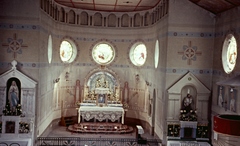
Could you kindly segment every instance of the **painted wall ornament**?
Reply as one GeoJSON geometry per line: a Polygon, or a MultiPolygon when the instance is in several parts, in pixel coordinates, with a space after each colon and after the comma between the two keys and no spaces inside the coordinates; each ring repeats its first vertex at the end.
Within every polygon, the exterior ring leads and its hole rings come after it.
{"type": "Polygon", "coordinates": [[[182,60],[187,60],[187,64],[190,65],[192,64],[192,61],[196,61],[197,57],[197,56],[202,54],[202,52],[198,51],[197,50],[197,46],[192,46],[191,42],[190,40],[188,45],[184,45],[182,49],[184,50],[177,53],[181,55],[182,55],[182,60]]]}

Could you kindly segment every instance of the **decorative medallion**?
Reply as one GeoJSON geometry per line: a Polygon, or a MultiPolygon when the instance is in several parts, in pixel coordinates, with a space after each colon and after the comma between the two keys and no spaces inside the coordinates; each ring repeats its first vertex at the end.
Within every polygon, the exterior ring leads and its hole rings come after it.
{"type": "Polygon", "coordinates": [[[186,45],[183,46],[183,51],[177,53],[181,55],[182,55],[182,60],[187,60],[187,64],[190,65],[191,65],[192,61],[196,61],[197,57],[197,55],[201,55],[202,53],[198,51],[197,52],[197,48],[196,46],[192,46],[191,43],[191,42],[190,40],[188,46],[186,45]]]}
{"type": "Polygon", "coordinates": [[[23,40],[21,39],[17,39],[17,37],[16,32],[13,36],[13,38],[9,38],[7,39],[8,43],[4,44],[1,45],[5,47],[5,46],[9,48],[7,48],[7,53],[13,53],[13,58],[15,59],[17,56],[17,54],[22,54],[22,49],[26,47],[28,47],[28,46],[23,44],[23,40]]]}

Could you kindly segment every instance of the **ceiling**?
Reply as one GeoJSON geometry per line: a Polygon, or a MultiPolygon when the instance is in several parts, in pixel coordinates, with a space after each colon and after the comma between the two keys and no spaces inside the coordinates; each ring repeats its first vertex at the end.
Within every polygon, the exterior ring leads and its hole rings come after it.
{"type": "MultiPolygon", "coordinates": [[[[56,2],[62,5],[64,5],[70,7],[83,9],[90,10],[102,11],[115,12],[129,12],[145,10],[151,9],[155,7],[161,0],[53,0],[56,2]]],[[[188,0],[195,4],[215,14],[217,14],[233,8],[239,6],[240,6],[240,0],[188,0]]]]}

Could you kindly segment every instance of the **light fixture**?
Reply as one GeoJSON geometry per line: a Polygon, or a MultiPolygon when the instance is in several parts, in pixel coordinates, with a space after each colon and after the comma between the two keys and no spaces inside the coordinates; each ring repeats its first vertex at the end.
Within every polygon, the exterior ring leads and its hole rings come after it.
{"type": "Polygon", "coordinates": [[[54,83],[58,83],[60,79],[61,78],[56,78],[58,79],[54,79],[53,82],[54,83]]]}

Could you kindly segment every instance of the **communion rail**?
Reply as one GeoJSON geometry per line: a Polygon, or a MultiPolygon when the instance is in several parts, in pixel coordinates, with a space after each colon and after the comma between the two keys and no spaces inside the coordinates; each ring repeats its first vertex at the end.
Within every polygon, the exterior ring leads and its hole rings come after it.
{"type": "Polygon", "coordinates": [[[142,139],[124,138],[89,138],[71,137],[39,137],[37,140],[37,146],[157,146],[161,144],[161,140],[157,139],[142,139]]]}

